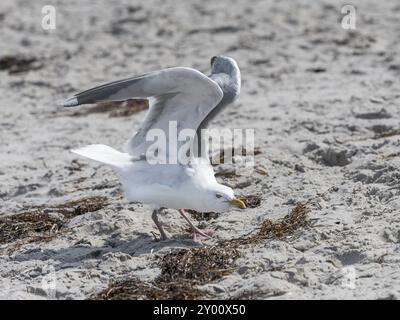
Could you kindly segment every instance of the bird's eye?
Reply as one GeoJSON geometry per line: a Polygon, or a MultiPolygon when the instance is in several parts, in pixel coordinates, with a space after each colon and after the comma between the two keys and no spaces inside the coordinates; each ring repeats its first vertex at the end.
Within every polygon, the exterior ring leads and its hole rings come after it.
{"type": "Polygon", "coordinates": [[[223,195],[217,194],[216,193],[216,198],[221,198],[222,196],[223,195]]]}
{"type": "Polygon", "coordinates": [[[212,66],[214,62],[217,57],[215,56],[214,55],[211,59],[211,64],[212,66]]]}

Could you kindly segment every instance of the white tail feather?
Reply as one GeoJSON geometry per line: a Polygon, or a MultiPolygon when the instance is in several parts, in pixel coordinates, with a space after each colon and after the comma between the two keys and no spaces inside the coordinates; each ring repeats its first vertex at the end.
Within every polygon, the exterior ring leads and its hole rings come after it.
{"type": "Polygon", "coordinates": [[[115,168],[121,169],[130,164],[131,163],[131,159],[130,155],[126,153],[122,153],[108,146],[100,144],[95,144],[76,149],[71,150],[71,152],[105,164],[107,164],[115,168]]]}

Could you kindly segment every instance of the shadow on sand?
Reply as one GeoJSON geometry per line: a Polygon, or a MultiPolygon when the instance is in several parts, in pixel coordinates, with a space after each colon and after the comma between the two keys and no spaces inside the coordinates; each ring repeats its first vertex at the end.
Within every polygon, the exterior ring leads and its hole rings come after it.
{"type": "Polygon", "coordinates": [[[158,241],[147,234],[140,233],[137,238],[130,240],[116,238],[112,238],[103,246],[92,246],[88,243],[79,243],[73,246],[57,249],[42,249],[40,247],[26,250],[23,252],[16,253],[13,259],[17,261],[26,261],[39,260],[44,261],[51,260],[59,262],[58,267],[60,269],[67,267],[79,266],[83,261],[92,259],[101,260],[106,253],[124,253],[134,257],[149,254],[154,254],[162,250],[168,249],[201,247],[201,244],[190,239],[171,239],[163,241],[158,241]]]}

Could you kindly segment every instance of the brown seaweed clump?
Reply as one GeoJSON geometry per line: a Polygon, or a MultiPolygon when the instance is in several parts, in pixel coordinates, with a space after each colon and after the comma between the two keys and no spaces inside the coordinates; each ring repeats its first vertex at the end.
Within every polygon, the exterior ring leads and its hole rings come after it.
{"type": "Polygon", "coordinates": [[[62,220],[54,216],[53,216],[36,209],[35,210],[23,212],[13,215],[0,218],[0,244],[4,244],[19,240],[26,239],[45,240],[52,237],[60,229],[63,224],[62,220]]]}
{"type": "MultiPolygon", "coordinates": [[[[267,220],[263,222],[260,228],[255,234],[245,238],[221,242],[218,247],[207,247],[175,250],[158,258],[161,273],[154,281],[142,281],[136,278],[125,279],[110,283],[108,288],[92,296],[91,299],[117,300],[124,299],[181,299],[206,299],[215,297],[206,292],[199,290],[196,286],[216,281],[236,270],[235,263],[240,256],[239,247],[246,245],[255,245],[268,240],[280,240],[295,236],[298,230],[310,225],[308,215],[311,210],[306,204],[298,204],[283,218],[275,221],[267,220]]],[[[266,297],[278,296],[284,293],[280,291],[272,291],[270,292],[243,292],[234,298],[239,299],[253,298],[258,294],[266,297]]],[[[257,197],[251,200],[255,201],[255,205],[259,205],[257,197]]]]}
{"type": "MultiPolygon", "coordinates": [[[[200,221],[208,221],[212,219],[217,219],[221,214],[222,213],[210,212],[200,212],[193,210],[187,210],[187,211],[195,220],[200,221]]],[[[255,208],[260,206],[261,205],[262,197],[261,197],[257,195],[249,195],[240,197],[238,198],[241,200],[245,203],[247,208],[255,208]]]]}
{"type": "Polygon", "coordinates": [[[88,197],[68,202],[49,206],[37,206],[25,209],[18,213],[0,217],[0,245],[6,245],[6,253],[9,254],[16,250],[25,244],[34,242],[49,241],[56,237],[62,231],[66,231],[65,226],[73,217],[87,213],[96,211],[102,208],[106,205],[106,198],[102,197],[88,197]]]}
{"type": "Polygon", "coordinates": [[[7,70],[9,74],[16,74],[38,69],[42,68],[42,65],[38,63],[37,59],[33,57],[25,57],[17,55],[15,56],[8,55],[6,56],[0,57],[0,70],[7,70]]]}
{"type": "Polygon", "coordinates": [[[393,137],[394,136],[400,135],[400,129],[395,129],[391,130],[379,133],[376,133],[373,139],[377,139],[393,137]]]}
{"type": "Polygon", "coordinates": [[[234,264],[239,255],[239,251],[235,248],[204,247],[202,248],[193,248],[189,250],[179,250],[168,253],[160,258],[161,274],[154,281],[148,282],[141,281],[135,278],[111,283],[107,289],[92,297],[92,299],[180,299],[197,299],[207,297],[207,294],[194,287],[196,286],[215,281],[234,271],[234,264]]]}
{"type": "MultiPolygon", "coordinates": [[[[67,219],[71,219],[76,216],[82,215],[88,213],[97,211],[101,209],[107,205],[107,200],[105,197],[96,196],[92,197],[87,197],[59,204],[52,206],[46,206],[46,211],[50,211],[60,213],[67,219]]],[[[41,208],[44,209],[44,207],[41,208]]]]}
{"type": "Polygon", "coordinates": [[[262,201],[262,197],[258,195],[246,195],[248,196],[240,197],[238,198],[243,201],[245,204],[247,208],[256,208],[260,206],[262,201]]]}
{"type": "Polygon", "coordinates": [[[254,234],[246,238],[235,239],[227,241],[232,245],[241,245],[256,244],[262,242],[266,240],[282,240],[282,239],[295,236],[297,231],[302,228],[309,226],[312,222],[308,219],[308,215],[312,210],[305,204],[300,203],[295,206],[284,218],[273,221],[268,219],[263,222],[259,230],[254,234]]]}
{"type": "Polygon", "coordinates": [[[213,219],[217,219],[220,215],[220,213],[212,212],[200,212],[193,210],[186,210],[195,220],[200,221],[208,221],[213,219]]]}
{"type": "Polygon", "coordinates": [[[167,282],[176,281],[177,278],[189,280],[197,284],[202,284],[217,280],[223,276],[232,272],[234,261],[239,257],[239,253],[236,248],[204,247],[202,248],[195,248],[188,250],[181,250],[167,254],[161,258],[161,271],[160,281],[167,282]]]}
{"type": "Polygon", "coordinates": [[[132,278],[128,279],[110,283],[108,288],[97,294],[89,298],[92,300],[170,300],[177,299],[181,300],[190,299],[188,300],[198,299],[204,297],[204,293],[195,288],[193,288],[191,282],[181,282],[165,284],[163,283],[158,283],[157,281],[151,282],[142,281],[136,278],[132,278]]]}

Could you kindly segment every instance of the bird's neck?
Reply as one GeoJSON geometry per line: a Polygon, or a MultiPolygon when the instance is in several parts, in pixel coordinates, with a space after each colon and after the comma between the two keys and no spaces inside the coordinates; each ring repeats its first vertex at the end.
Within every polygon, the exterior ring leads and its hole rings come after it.
{"type": "Polygon", "coordinates": [[[232,100],[239,95],[241,87],[241,80],[240,71],[236,69],[233,73],[229,74],[229,75],[225,73],[213,74],[209,77],[213,80],[219,85],[224,94],[224,98],[228,98],[229,96],[230,100],[232,100]]]}

